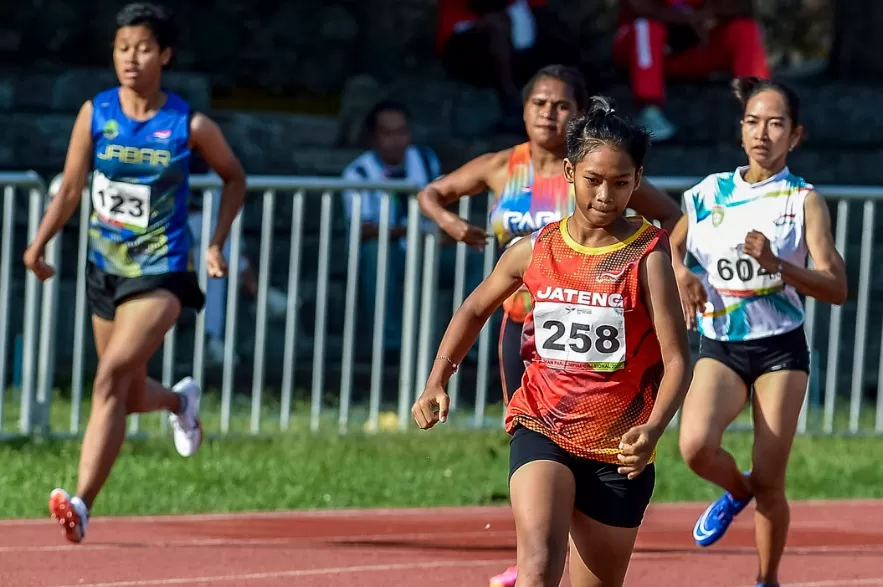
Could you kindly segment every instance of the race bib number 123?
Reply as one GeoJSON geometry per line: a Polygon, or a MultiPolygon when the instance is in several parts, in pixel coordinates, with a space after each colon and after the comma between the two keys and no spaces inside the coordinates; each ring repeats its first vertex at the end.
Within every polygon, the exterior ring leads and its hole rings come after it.
{"type": "Polygon", "coordinates": [[[112,181],[98,171],[93,174],[92,189],[92,199],[93,207],[102,219],[107,221],[141,229],[147,229],[150,213],[150,202],[151,190],[150,186],[116,181],[112,181]]]}

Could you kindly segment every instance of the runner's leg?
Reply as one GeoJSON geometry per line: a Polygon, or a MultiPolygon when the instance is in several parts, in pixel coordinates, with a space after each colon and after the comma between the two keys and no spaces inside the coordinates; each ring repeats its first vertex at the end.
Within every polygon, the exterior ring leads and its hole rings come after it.
{"type": "Polygon", "coordinates": [[[786,496],[786,471],[799,417],[807,387],[807,373],[800,371],[780,371],[765,374],[757,379],[753,398],[754,414],[754,440],[751,485],[756,501],[755,525],[756,541],[759,559],[758,583],[768,585],[778,584],[778,569],[785,548],[790,520],[790,510],[786,496]]]}
{"type": "MultiPolygon", "coordinates": [[[[89,509],[103,486],[118,455],[125,436],[126,416],[129,392],[137,376],[143,382],[144,367],[149,359],[162,344],[164,336],[178,318],[181,308],[178,298],[165,290],[156,290],[133,297],[117,307],[110,339],[106,341],[95,378],[91,415],[84,436],[79,472],[78,495],[89,509]]],[[[164,396],[159,403],[167,402],[166,409],[178,410],[177,398],[164,396]]]]}

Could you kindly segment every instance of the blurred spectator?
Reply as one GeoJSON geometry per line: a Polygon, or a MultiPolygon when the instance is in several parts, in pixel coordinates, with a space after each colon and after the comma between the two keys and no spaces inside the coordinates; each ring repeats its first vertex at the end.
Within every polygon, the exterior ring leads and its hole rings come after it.
{"type": "Polygon", "coordinates": [[[733,76],[756,76],[767,79],[769,74],[763,37],[751,0],[622,0],[620,22],[614,42],[614,57],[618,64],[628,68],[636,104],[641,110],[638,121],[654,134],[656,141],[670,139],[678,129],[664,116],[665,94],[665,78],[700,79],[717,72],[728,72],[733,76]]]}
{"type": "MultiPolygon", "coordinates": [[[[211,279],[207,281],[205,308],[205,330],[206,334],[205,359],[209,365],[222,365],[224,354],[224,340],[226,313],[227,278],[211,279]]],[[[204,260],[200,250],[204,209],[201,190],[192,190],[190,202],[189,224],[193,239],[194,258],[198,269],[204,260]]],[[[241,242],[239,262],[239,283],[241,292],[249,299],[256,300],[258,287],[257,273],[253,264],[245,254],[244,238],[241,242]]],[[[281,319],[286,316],[288,296],[285,292],[271,286],[267,293],[267,314],[269,319],[281,319]]],[[[212,198],[211,225],[214,231],[220,206],[220,192],[215,191],[212,198]]],[[[191,168],[193,174],[206,173],[208,168],[198,155],[193,154],[191,168]]],[[[229,264],[230,256],[230,239],[228,238],[223,253],[229,264]]],[[[238,362],[238,357],[234,352],[234,362],[238,362]]]]}
{"type": "Polygon", "coordinates": [[[490,87],[497,91],[506,124],[523,132],[521,88],[538,69],[551,63],[579,65],[579,46],[568,37],[564,27],[546,6],[548,0],[439,0],[437,48],[446,72],[453,78],[477,87],[490,87]]]}
{"type": "MultiPolygon", "coordinates": [[[[435,153],[430,148],[413,145],[409,115],[405,107],[395,101],[383,101],[374,107],[366,117],[365,126],[371,147],[347,166],[342,174],[345,180],[359,181],[405,180],[421,188],[440,176],[440,163],[435,153]]],[[[402,317],[409,193],[392,193],[390,200],[390,246],[388,250],[386,310],[384,329],[385,351],[395,354],[401,349],[402,317]]],[[[378,264],[380,209],[382,194],[378,191],[349,191],[343,192],[343,203],[349,227],[353,211],[353,199],[357,193],[361,193],[361,244],[359,258],[359,325],[373,325],[378,264]]],[[[454,241],[442,238],[439,260],[439,285],[453,283],[455,259],[454,241]]],[[[466,296],[470,293],[482,279],[482,258],[473,250],[467,257],[466,296]]],[[[421,216],[421,231],[439,233],[437,225],[421,216]]],[[[360,337],[369,341],[371,337],[360,337]]]]}

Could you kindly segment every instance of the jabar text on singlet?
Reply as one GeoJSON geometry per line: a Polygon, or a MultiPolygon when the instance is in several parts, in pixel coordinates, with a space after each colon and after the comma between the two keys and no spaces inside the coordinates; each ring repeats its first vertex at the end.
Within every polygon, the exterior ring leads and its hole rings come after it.
{"type": "Polygon", "coordinates": [[[787,167],[765,181],[750,184],[742,178],[748,167],[741,167],[735,171],[710,175],[684,194],[689,223],[687,249],[693,258],[690,268],[704,284],[709,299],[705,311],[698,317],[697,324],[700,333],[709,338],[722,341],[744,341],[782,334],[799,328],[804,322],[803,306],[797,291],[791,286],[784,283],[780,274],[766,271],[754,258],[744,253],[743,247],[748,231],[756,230],[764,234],[770,242],[771,251],[781,259],[805,267],[808,255],[804,231],[804,208],[806,197],[814,187],[790,172],[787,167]]]}
{"type": "MultiPolygon", "coordinates": [[[[490,213],[490,223],[499,245],[505,249],[522,237],[527,236],[551,222],[555,222],[572,213],[575,205],[573,186],[565,179],[562,165],[560,174],[553,176],[543,176],[536,173],[531,157],[530,144],[524,143],[514,147],[508,161],[505,187],[498,195],[490,213]]],[[[513,320],[522,322],[530,310],[530,296],[521,288],[504,303],[504,308],[513,320]]]]}
{"type": "Polygon", "coordinates": [[[533,256],[523,279],[534,305],[525,323],[522,356],[530,357],[520,387],[509,401],[505,427],[511,434],[518,425],[545,434],[570,454],[616,465],[622,435],[632,427],[646,423],[652,410],[663,372],[661,352],[648,310],[642,298],[639,275],[641,260],[657,248],[669,253],[668,236],[641,217],[630,217],[629,221],[637,225],[634,233],[624,241],[607,247],[593,249],[581,246],[567,233],[567,219],[550,224],[532,235],[533,256]]]}
{"type": "Polygon", "coordinates": [[[188,225],[189,171],[190,166],[189,129],[191,111],[187,101],[172,93],[167,93],[167,101],[153,117],[145,121],[131,120],[122,110],[117,87],[98,94],[94,99],[91,131],[94,147],[91,195],[93,210],[90,221],[89,260],[107,273],[125,277],[134,277],[192,270],[191,239],[188,225]]]}

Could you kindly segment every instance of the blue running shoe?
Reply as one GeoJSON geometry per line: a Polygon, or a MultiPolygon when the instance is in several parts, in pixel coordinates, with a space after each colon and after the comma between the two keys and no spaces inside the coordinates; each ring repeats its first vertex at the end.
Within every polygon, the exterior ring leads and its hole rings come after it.
{"type": "Polygon", "coordinates": [[[734,517],[740,513],[751,501],[752,497],[742,500],[735,500],[728,492],[709,506],[696,522],[693,531],[694,540],[701,548],[710,546],[722,538],[726,532],[734,517]]]}

